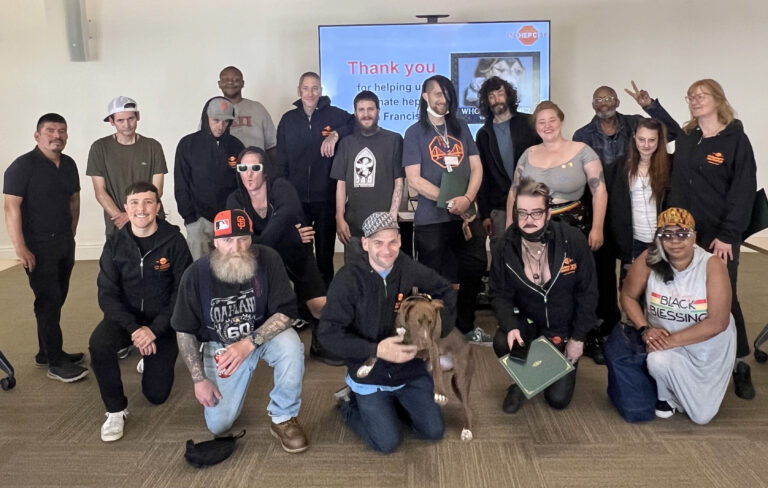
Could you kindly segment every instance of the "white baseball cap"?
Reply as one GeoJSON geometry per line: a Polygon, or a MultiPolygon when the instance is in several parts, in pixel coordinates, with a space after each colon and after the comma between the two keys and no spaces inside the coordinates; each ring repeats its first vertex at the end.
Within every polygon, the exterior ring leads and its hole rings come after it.
{"type": "Polygon", "coordinates": [[[108,105],[108,114],[104,119],[105,123],[109,121],[109,117],[116,113],[127,112],[139,112],[137,104],[134,100],[128,97],[124,96],[118,96],[110,101],[108,105]]]}

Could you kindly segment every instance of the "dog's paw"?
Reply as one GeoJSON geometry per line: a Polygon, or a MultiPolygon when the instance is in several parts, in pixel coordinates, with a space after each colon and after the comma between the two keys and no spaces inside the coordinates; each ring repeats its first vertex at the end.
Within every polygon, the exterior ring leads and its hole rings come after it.
{"type": "Polygon", "coordinates": [[[437,393],[434,394],[434,402],[442,406],[446,405],[448,403],[448,399],[447,396],[437,393]]]}
{"type": "Polygon", "coordinates": [[[395,329],[398,336],[402,337],[405,335],[406,331],[407,330],[403,327],[399,327],[395,329]]]}
{"type": "Polygon", "coordinates": [[[461,440],[464,441],[469,441],[473,440],[473,435],[472,431],[466,428],[463,428],[461,434],[461,440]]]}
{"type": "Polygon", "coordinates": [[[367,377],[370,372],[373,368],[373,366],[372,366],[364,364],[363,365],[359,367],[355,375],[359,378],[363,378],[367,377]]]}

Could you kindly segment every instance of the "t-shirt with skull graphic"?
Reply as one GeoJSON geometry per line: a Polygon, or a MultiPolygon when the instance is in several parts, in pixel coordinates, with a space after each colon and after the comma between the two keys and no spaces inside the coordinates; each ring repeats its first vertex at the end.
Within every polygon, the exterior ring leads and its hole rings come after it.
{"type": "MultiPolygon", "coordinates": [[[[462,131],[459,135],[448,135],[446,146],[445,125],[434,126],[430,124],[426,127],[419,122],[412,125],[406,130],[403,145],[403,166],[420,164],[420,175],[434,185],[440,187],[442,175],[448,171],[446,162],[450,164],[453,173],[460,175],[469,180],[470,174],[469,156],[479,155],[477,148],[467,124],[463,119],[457,119],[462,131]]],[[[417,207],[414,218],[414,225],[424,225],[447,222],[461,219],[461,217],[449,213],[446,209],[437,207],[436,202],[419,194],[417,207]]]]}
{"type": "Polygon", "coordinates": [[[347,198],[344,217],[350,228],[351,236],[362,237],[362,223],[372,213],[382,211],[386,212],[390,209],[395,180],[405,175],[401,164],[402,150],[402,137],[397,133],[385,129],[381,129],[373,135],[366,136],[358,132],[341,139],[337,149],[330,175],[332,179],[345,181],[347,198]]]}
{"type": "Polygon", "coordinates": [[[210,284],[209,319],[204,321],[201,300],[199,270],[201,260],[194,262],[185,272],[181,280],[171,323],[174,330],[193,334],[202,342],[214,341],[229,345],[249,336],[271,316],[277,313],[282,313],[291,318],[297,318],[296,299],[283,264],[277,252],[270,248],[260,245],[253,245],[252,249],[256,254],[257,262],[255,279],[239,284],[221,282],[211,273],[210,284]]]}

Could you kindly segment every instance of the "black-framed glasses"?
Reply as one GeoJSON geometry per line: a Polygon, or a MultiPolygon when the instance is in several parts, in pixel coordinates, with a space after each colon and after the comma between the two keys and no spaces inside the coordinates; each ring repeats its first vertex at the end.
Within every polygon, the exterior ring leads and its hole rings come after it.
{"type": "Polygon", "coordinates": [[[593,98],[593,102],[598,103],[604,103],[602,102],[608,103],[616,101],[616,97],[612,96],[606,96],[604,97],[597,97],[593,98]]]}
{"type": "Polygon", "coordinates": [[[541,220],[547,211],[540,209],[535,209],[529,212],[525,210],[519,209],[515,212],[518,220],[523,221],[530,217],[535,221],[541,220]]]}
{"type": "Polygon", "coordinates": [[[259,163],[255,163],[257,164],[249,164],[251,165],[243,164],[237,164],[236,168],[238,173],[243,173],[248,171],[249,170],[253,172],[259,172],[263,171],[263,164],[259,163]]]}
{"type": "Polygon", "coordinates": [[[656,236],[664,241],[670,241],[674,239],[684,240],[689,238],[693,236],[694,231],[689,229],[682,229],[675,231],[661,231],[657,232],[656,236]]]}

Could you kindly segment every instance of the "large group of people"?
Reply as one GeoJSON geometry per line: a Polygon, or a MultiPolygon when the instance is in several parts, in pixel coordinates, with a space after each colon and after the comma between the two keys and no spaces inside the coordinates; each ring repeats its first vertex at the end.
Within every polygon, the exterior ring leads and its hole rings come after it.
{"type": "MultiPolygon", "coordinates": [[[[518,93],[508,81],[491,75],[477,88],[477,105],[485,121],[474,141],[467,123],[457,113],[457,89],[447,77],[435,75],[422,82],[418,119],[402,136],[379,126],[380,98],[367,89],[355,97],[353,115],[332,105],[314,71],[300,75],[295,106],[276,125],[262,104],[242,97],[243,73],[232,65],[220,71],[220,92],[203,104],[199,130],[179,140],[173,167],[175,200],[187,234],[165,220],[161,198],[167,166],[160,142],[136,132],[141,113],[135,100],[121,95],[109,102],[105,119],[116,132],[92,143],[86,171],[104,213],[106,241],[99,264],[98,303],[104,315],[89,341],[90,362],[107,412],[100,436],[106,443],[122,438],[128,413],[118,359],[132,346],[141,355],[142,391],[149,402],[161,405],[171,394],[177,355],[187,364],[208,430],[217,435],[229,431],[241,412],[252,375],[260,359],[273,368],[274,384],[267,409],[273,434],[286,452],[299,453],[310,446],[299,420],[305,351],[297,331],[308,324],[312,337],[309,355],[330,365],[346,365],[345,387],[334,394],[342,421],[377,452],[392,452],[400,442],[401,419],[422,438],[439,440],[444,426],[425,363],[393,328],[401,301],[416,291],[441,300],[442,337],[456,327],[470,343],[492,345],[497,356],[543,335],[576,367],[583,354],[603,364],[602,342],[624,315],[643,334],[649,374],[657,381],[657,417],[684,412],[696,423],[707,423],[716,415],[732,375],[737,396],[748,400],[756,395],[744,357],[750,352],[736,290],[739,252],[756,188],[756,164],[750,143],[717,81],[697,80],[686,93],[691,117],[682,127],[643,89],[625,90],[652,118],[618,113],[617,91],[602,85],[593,94],[594,119],[568,139],[562,134],[564,111],[552,101],[541,102],[531,115],[518,112],[518,93]],[[486,273],[498,328],[494,336],[475,324],[475,305],[486,273]],[[407,186],[417,199],[413,222],[414,258],[401,251],[402,204],[408,197],[407,186]],[[334,274],[333,256],[337,237],[344,247],[344,266],[334,274]],[[363,379],[355,373],[373,357],[378,360],[363,379]],[[667,154],[667,141],[677,141],[675,154],[667,154]],[[490,272],[486,248],[491,238],[490,272]]],[[[67,123],[60,114],[40,116],[34,136],[38,146],[15,160],[5,172],[3,192],[7,231],[34,293],[39,350],[33,361],[53,379],[69,383],[88,376],[84,352],[64,353],[60,318],[73,268],[81,199],[77,164],[65,154],[67,123]]],[[[554,409],[566,408],[574,396],[577,368],[544,390],[545,401],[554,409]]],[[[525,402],[521,389],[512,383],[502,403],[503,411],[513,415],[525,402]]]]}

